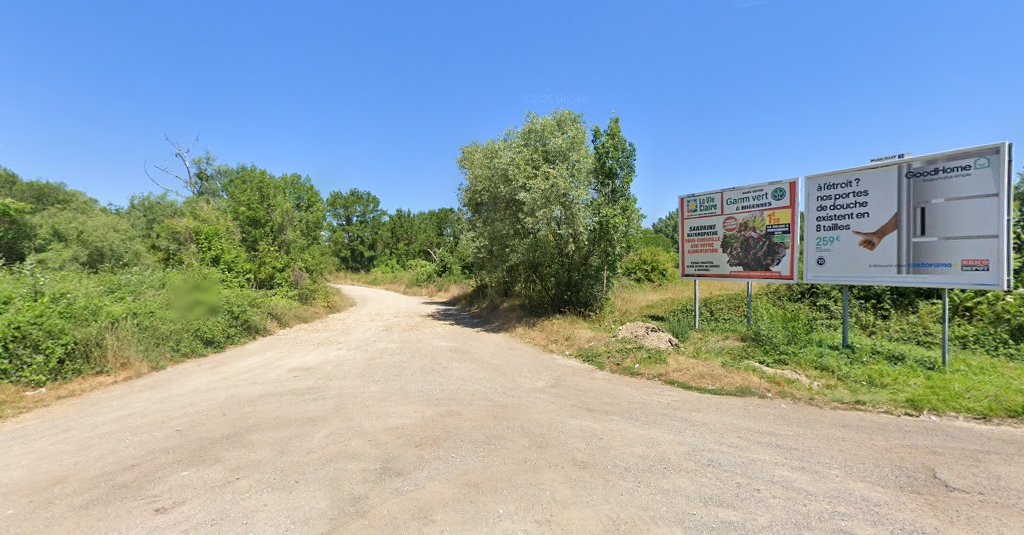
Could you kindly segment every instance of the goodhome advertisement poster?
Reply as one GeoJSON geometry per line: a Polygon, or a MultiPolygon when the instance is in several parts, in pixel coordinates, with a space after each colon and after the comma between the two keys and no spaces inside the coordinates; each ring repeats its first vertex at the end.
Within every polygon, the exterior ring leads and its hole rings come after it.
{"type": "Polygon", "coordinates": [[[894,285],[945,288],[1004,289],[1009,288],[1010,164],[1011,146],[1006,142],[805,177],[805,281],[812,283],[894,285]]]}
{"type": "Polygon", "coordinates": [[[689,195],[680,196],[680,261],[681,277],[689,279],[716,279],[794,282],[796,269],[796,241],[798,222],[797,179],[759,184],[689,195]]]}

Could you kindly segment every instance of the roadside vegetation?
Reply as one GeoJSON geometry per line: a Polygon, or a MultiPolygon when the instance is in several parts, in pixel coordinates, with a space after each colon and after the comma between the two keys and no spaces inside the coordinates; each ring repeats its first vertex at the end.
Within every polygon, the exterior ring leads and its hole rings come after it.
{"type": "Polygon", "coordinates": [[[1024,418],[1024,182],[1016,183],[1014,235],[1016,289],[1010,292],[951,291],[953,353],[948,370],[939,364],[939,292],[928,289],[853,287],[853,349],[840,347],[839,288],[819,285],[756,285],[752,327],[745,323],[745,295],[741,284],[708,281],[702,284],[701,330],[693,331],[693,283],[678,280],[678,215],[672,211],[644,229],[632,187],[637,152],[614,116],[604,126],[587,124],[581,115],[562,110],[543,116],[528,114],[523,124],[491,140],[463,146],[457,161],[465,180],[459,191],[460,206],[419,211],[382,209],[381,200],[369,191],[352,189],[321,195],[306,176],[276,175],[252,165],[221,166],[209,155],[194,159],[175,146],[182,173],[169,175],[173,192],[137,196],[126,207],[105,207],[82,193],[55,183],[23,180],[7,170],[0,171],[0,389],[0,409],[28,389],[74,384],[75,378],[132,375],[226,347],[345,306],[325,281],[372,285],[412,294],[445,298],[526,341],[613,372],[659,380],[686,389],[715,394],[767,396],[901,413],[952,413],[991,418],[1024,418]],[[637,321],[655,324],[679,339],[681,346],[664,351],[613,338],[620,325],[637,321]]]}
{"type": "Polygon", "coordinates": [[[110,379],[135,376],[189,358],[208,354],[294,324],[307,321],[344,307],[347,300],[323,281],[335,266],[323,236],[327,227],[325,202],[306,177],[288,174],[276,176],[254,166],[219,166],[208,156],[188,161],[188,166],[177,191],[134,197],[127,207],[104,207],[84,193],[57,183],[23,179],[7,169],[0,169],[0,416],[16,412],[62,392],[78,391],[110,379]]]}
{"type": "MultiPolygon", "coordinates": [[[[755,285],[752,327],[746,324],[744,284],[706,281],[702,284],[701,329],[693,331],[693,282],[678,281],[678,215],[672,211],[643,230],[634,218],[635,201],[628,192],[635,153],[614,119],[605,130],[593,129],[589,142],[580,135],[581,117],[557,113],[547,117],[528,116],[524,125],[494,140],[466,146],[459,161],[466,179],[457,226],[453,226],[444,264],[423,253],[403,261],[392,259],[334,275],[340,281],[377,286],[410,294],[440,296],[487,319],[493,326],[558,354],[571,356],[608,371],[663,381],[678,387],[713,394],[775,397],[897,413],[949,413],[988,418],[1024,418],[1024,271],[1020,252],[1024,251],[1024,181],[1015,186],[1015,291],[1007,292],[951,291],[952,351],[949,369],[940,364],[940,295],[938,290],[853,286],[852,349],[842,348],[839,287],[821,285],[755,285]],[[660,350],[613,338],[620,325],[638,320],[664,328],[682,343],[678,348],[660,350]],[[621,216],[609,222],[600,218],[610,212],[621,216]],[[600,251],[587,247],[607,238],[600,251]],[[615,226],[611,233],[599,234],[604,225],[615,226]],[[605,168],[599,159],[616,163],[605,168]],[[596,206],[608,201],[607,212],[596,206]],[[564,300],[563,291],[576,297],[564,300]]],[[[370,249],[385,258],[395,243],[383,234],[370,249]]]]}
{"type": "Polygon", "coordinates": [[[920,299],[893,307],[893,291],[856,292],[852,318],[852,349],[842,349],[838,289],[817,287],[811,296],[801,286],[762,285],[755,290],[752,326],[745,322],[745,293],[741,284],[702,284],[701,329],[693,332],[692,282],[673,282],[657,287],[650,285],[623,285],[605,314],[584,321],[587,327],[606,335],[600,344],[568,349],[572,354],[597,366],[663,380],[690,389],[724,394],[776,396],[899,412],[955,413],[988,417],[1024,418],[1024,349],[1019,338],[1002,347],[979,342],[987,333],[1004,332],[1002,324],[971,320],[963,313],[956,318],[952,334],[955,345],[949,369],[942,368],[939,357],[940,309],[936,300],[920,299]],[[681,348],[664,351],[641,348],[631,343],[610,340],[616,326],[627,321],[647,321],[665,328],[682,342],[681,348]],[[799,374],[780,374],[781,369],[799,374]]]}

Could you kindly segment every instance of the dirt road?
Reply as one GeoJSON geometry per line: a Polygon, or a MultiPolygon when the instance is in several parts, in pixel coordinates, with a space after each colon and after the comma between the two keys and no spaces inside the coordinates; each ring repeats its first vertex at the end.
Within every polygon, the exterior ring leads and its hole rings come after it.
{"type": "Polygon", "coordinates": [[[0,533],[55,533],[512,532],[909,532],[1020,533],[1024,522],[1024,430],[819,409],[778,401],[708,396],[598,371],[577,362],[547,354],[486,330],[453,309],[380,290],[344,287],[359,303],[351,310],[233,349],[0,423],[0,533]]]}

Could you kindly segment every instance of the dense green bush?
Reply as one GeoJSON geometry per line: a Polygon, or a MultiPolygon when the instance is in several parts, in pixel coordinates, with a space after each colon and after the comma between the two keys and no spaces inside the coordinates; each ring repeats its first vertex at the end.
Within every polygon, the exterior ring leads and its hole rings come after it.
{"type": "Polygon", "coordinates": [[[411,283],[414,285],[424,285],[436,279],[438,274],[436,264],[425,260],[415,259],[409,261],[406,265],[406,269],[412,273],[411,283]]]}
{"type": "Polygon", "coordinates": [[[667,281],[676,277],[676,272],[674,264],[674,254],[657,247],[638,247],[623,259],[621,269],[623,276],[636,282],[645,282],[658,283],[667,281]]]}
{"type": "Polygon", "coordinates": [[[111,371],[111,359],[124,357],[111,352],[130,352],[156,369],[178,360],[217,351],[268,332],[270,322],[288,324],[290,311],[299,308],[302,300],[311,305],[326,306],[331,297],[323,285],[310,285],[304,290],[261,291],[238,287],[226,282],[218,271],[205,267],[169,270],[156,268],[123,270],[91,274],[68,271],[54,271],[28,264],[0,269],[0,381],[39,385],[71,378],[85,373],[111,371]]]}
{"type": "Polygon", "coordinates": [[[242,246],[252,267],[251,283],[254,288],[267,289],[295,286],[306,276],[321,277],[330,269],[329,252],[323,238],[326,222],[326,209],[324,201],[308,177],[295,174],[274,175],[255,166],[240,165],[235,167],[221,167],[219,182],[224,193],[224,204],[231,219],[237,226],[242,246]]]}
{"type": "Polygon", "coordinates": [[[89,333],[79,328],[78,322],[89,312],[82,309],[82,303],[65,293],[53,290],[49,280],[32,267],[15,274],[0,274],[0,360],[0,381],[40,385],[52,380],[68,379],[86,371],[88,366],[84,358],[89,333]]]}
{"type": "MultiPolygon", "coordinates": [[[[745,296],[733,293],[705,297],[701,301],[701,328],[724,334],[737,334],[755,350],[745,356],[767,366],[822,371],[844,380],[865,381],[864,369],[891,366],[928,371],[937,370],[940,366],[937,350],[940,342],[940,310],[937,303],[925,302],[914,312],[900,312],[882,319],[863,309],[852,326],[854,347],[848,350],[841,346],[841,324],[839,312],[823,308],[819,302],[802,302],[777,299],[789,292],[774,286],[755,295],[752,326],[745,325],[745,296]]],[[[1012,338],[1018,332],[1022,316],[1019,301],[1004,293],[990,292],[984,303],[973,303],[975,314],[983,314],[972,321],[965,319],[951,325],[951,338],[954,346],[979,351],[986,355],[1020,361],[1024,359],[1024,347],[1012,338]]],[[[693,325],[693,304],[689,303],[669,312],[662,324],[671,331],[670,325],[693,325]]]]}
{"type": "Polygon", "coordinates": [[[951,327],[951,336],[958,345],[981,350],[990,355],[997,355],[1024,362],[1024,289],[1019,289],[1012,292],[957,292],[951,295],[951,315],[955,319],[951,327]]]}
{"type": "Polygon", "coordinates": [[[790,359],[806,347],[809,339],[814,330],[814,319],[813,314],[794,305],[767,305],[759,303],[752,309],[752,322],[749,330],[745,332],[745,340],[754,344],[759,350],[758,360],[763,364],[771,366],[788,364],[790,359]]]}
{"type": "Polygon", "coordinates": [[[271,324],[288,325],[314,309],[327,306],[334,301],[322,278],[332,265],[324,238],[325,216],[324,202],[308,178],[297,175],[276,176],[253,166],[213,166],[211,157],[194,162],[202,174],[204,187],[182,201],[165,194],[134,197],[127,209],[102,208],[97,201],[55,182],[27,181],[0,167],[0,253],[6,261],[0,264],[0,382],[40,385],[89,373],[113,371],[129,362],[142,362],[157,368],[179,359],[208,353],[268,332],[271,324]]]}
{"type": "Polygon", "coordinates": [[[103,269],[116,269],[150,264],[152,258],[128,221],[104,208],[97,208],[89,210],[78,210],[53,207],[41,211],[32,216],[34,231],[33,253],[28,257],[41,266],[53,269],[81,269],[94,272],[103,269]]]}
{"type": "MultiPolygon", "coordinates": [[[[914,288],[859,286],[851,286],[851,315],[853,328],[867,336],[927,348],[938,348],[941,340],[941,290],[914,288]]],[[[978,350],[988,355],[1024,361],[1024,289],[1008,292],[984,292],[955,290],[950,292],[951,343],[958,347],[978,350]]],[[[841,316],[841,295],[839,286],[796,284],[771,286],[759,294],[782,305],[796,304],[816,313],[818,318],[829,318],[833,322],[841,316]]]]}
{"type": "Polygon", "coordinates": [[[371,273],[380,274],[393,274],[402,272],[404,269],[396,260],[388,258],[378,261],[370,271],[371,273]]]}
{"type": "MultiPolygon", "coordinates": [[[[731,292],[707,297],[702,297],[700,311],[701,326],[729,332],[741,333],[746,327],[745,321],[746,315],[746,299],[744,294],[731,292]]],[[[671,310],[666,314],[667,318],[678,318],[692,326],[694,319],[694,309],[692,301],[688,301],[684,304],[671,310]]]]}
{"type": "MultiPolygon", "coordinates": [[[[919,288],[883,286],[857,286],[849,286],[851,301],[859,309],[868,311],[874,316],[884,319],[900,314],[916,312],[921,304],[941,296],[940,290],[919,288]]],[[[797,283],[799,284],[771,285],[761,292],[784,301],[806,304],[819,311],[827,313],[835,313],[841,309],[841,287],[835,285],[797,283]]]]}

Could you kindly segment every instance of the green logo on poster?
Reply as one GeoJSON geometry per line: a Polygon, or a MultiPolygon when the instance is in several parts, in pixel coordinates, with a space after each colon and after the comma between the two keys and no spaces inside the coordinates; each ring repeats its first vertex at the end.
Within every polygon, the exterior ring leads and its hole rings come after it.
{"type": "Polygon", "coordinates": [[[783,200],[786,196],[786,190],[781,187],[777,187],[772,190],[771,196],[774,201],[779,201],[783,200]]]}
{"type": "Polygon", "coordinates": [[[976,169],[985,169],[990,167],[990,162],[989,158],[983,156],[978,158],[974,162],[973,167],[976,169]]]}

